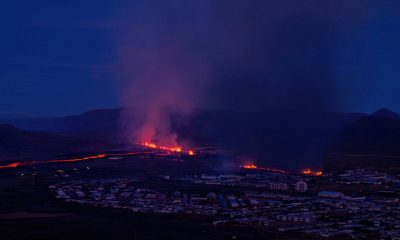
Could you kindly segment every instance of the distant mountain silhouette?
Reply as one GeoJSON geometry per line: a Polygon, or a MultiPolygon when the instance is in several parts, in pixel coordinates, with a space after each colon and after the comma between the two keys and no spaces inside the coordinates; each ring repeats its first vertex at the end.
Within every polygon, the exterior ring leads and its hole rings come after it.
{"type": "Polygon", "coordinates": [[[395,113],[386,109],[381,109],[373,114],[363,118],[348,127],[339,134],[332,143],[329,151],[324,161],[324,168],[328,170],[336,170],[359,167],[380,169],[396,171],[400,170],[400,117],[395,113]]]}
{"type": "Polygon", "coordinates": [[[400,119],[400,115],[386,108],[382,108],[371,115],[373,117],[389,118],[400,119]]]}
{"type": "Polygon", "coordinates": [[[102,109],[96,110],[89,111],[80,115],[61,117],[37,118],[7,119],[0,120],[0,122],[12,125],[22,129],[29,130],[46,132],[70,136],[77,136],[81,138],[98,140],[113,141],[115,136],[115,133],[118,132],[119,126],[120,113],[121,109],[102,109]]]}
{"type": "Polygon", "coordinates": [[[84,151],[89,151],[100,147],[104,147],[106,143],[100,142],[86,141],[76,138],[61,136],[40,132],[22,130],[6,124],[0,124],[0,162],[9,162],[15,160],[32,160],[53,157],[64,154],[69,154],[84,151]]]}
{"type": "MultiPolygon", "coordinates": [[[[322,166],[322,158],[327,145],[335,135],[344,128],[364,116],[363,114],[329,113],[271,112],[245,112],[216,110],[196,109],[190,118],[182,120],[182,116],[172,114],[172,125],[179,137],[179,141],[194,146],[204,145],[220,147],[229,151],[236,155],[265,166],[277,167],[294,170],[306,167],[313,167],[322,166]]],[[[123,109],[111,109],[109,110],[95,110],[76,116],[57,118],[47,118],[7,120],[6,122],[23,129],[44,131],[91,140],[120,141],[122,136],[129,136],[129,124],[135,125],[139,118],[143,117],[138,114],[129,119],[121,119],[123,109]]],[[[126,143],[131,144],[130,138],[126,143]]]]}

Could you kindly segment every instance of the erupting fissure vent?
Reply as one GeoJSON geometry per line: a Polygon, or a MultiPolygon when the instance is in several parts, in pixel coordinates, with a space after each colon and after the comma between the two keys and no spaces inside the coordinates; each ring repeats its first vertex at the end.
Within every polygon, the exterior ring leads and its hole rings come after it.
{"type": "Polygon", "coordinates": [[[185,150],[180,146],[174,146],[170,147],[166,146],[161,146],[154,143],[148,142],[142,142],[138,144],[140,145],[147,148],[157,149],[166,151],[171,152],[181,153],[185,153],[192,156],[195,155],[195,151],[191,149],[187,150],[185,150]]]}

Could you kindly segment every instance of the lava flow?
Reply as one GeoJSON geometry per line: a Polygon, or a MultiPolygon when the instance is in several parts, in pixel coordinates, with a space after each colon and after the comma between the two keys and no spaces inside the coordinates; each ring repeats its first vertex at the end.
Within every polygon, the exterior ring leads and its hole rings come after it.
{"type": "Polygon", "coordinates": [[[258,169],[258,167],[256,165],[252,164],[246,164],[240,167],[243,167],[241,168],[248,169],[258,169]]]}
{"type": "MultiPolygon", "coordinates": [[[[51,160],[31,161],[15,162],[5,165],[0,165],[0,169],[7,169],[33,165],[51,163],[66,163],[84,161],[99,159],[103,159],[107,157],[118,156],[130,156],[142,154],[148,154],[151,152],[130,152],[128,153],[112,153],[100,154],[89,156],[79,158],[63,159],[51,160]]],[[[145,147],[153,149],[157,149],[169,152],[181,153],[185,153],[191,156],[197,154],[192,150],[183,151],[182,147],[178,146],[174,147],[159,146],[153,143],[145,142],[140,144],[145,147]]]]}
{"type": "Polygon", "coordinates": [[[240,168],[248,170],[255,170],[268,171],[278,173],[287,174],[288,172],[284,170],[272,168],[262,167],[258,167],[257,165],[253,164],[243,164],[245,165],[241,165],[240,168]]]}
{"type": "Polygon", "coordinates": [[[310,169],[306,169],[302,171],[303,176],[304,175],[315,176],[322,176],[323,174],[323,172],[321,171],[314,171],[310,169]]]}
{"type": "Polygon", "coordinates": [[[107,157],[118,156],[130,156],[142,154],[146,154],[143,152],[131,152],[127,153],[120,153],[100,154],[94,155],[80,158],[62,159],[52,160],[32,161],[16,162],[5,165],[0,166],[0,169],[4,169],[15,168],[23,166],[35,165],[39,164],[52,163],[66,163],[84,161],[99,159],[102,159],[107,157]]]}
{"type": "Polygon", "coordinates": [[[28,164],[23,164],[23,162],[13,162],[15,163],[11,163],[6,165],[0,166],[0,169],[15,168],[22,165],[26,165],[28,164]]]}
{"type": "Polygon", "coordinates": [[[143,142],[138,144],[144,147],[155,149],[164,150],[170,152],[182,153],[181,152],[187,153],[187,154],[192,156],[196,154],[195,153],[194,151],[190,149],[186,151],[184,151],[182,147],[178,146],[169,147],[165,146],[161,146],[154,143],[148,142],[143,142]]]}

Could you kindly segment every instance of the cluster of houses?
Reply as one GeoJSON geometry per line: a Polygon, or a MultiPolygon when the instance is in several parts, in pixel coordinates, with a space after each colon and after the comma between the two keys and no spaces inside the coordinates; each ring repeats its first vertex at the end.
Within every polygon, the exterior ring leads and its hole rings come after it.
{"type": "Polygon", "coordinates": [[[209,175],[205,174],[199,175],[189,176],[178,178],[178,180],[192,182],[197,184],[214,185],[230,186],[243,187],[254,187],[272,190],[283,191],[288,191],[307,192],[309,189],[307,181],[301,177],[294,175],[285,174],[269,172],[265,172],[263,173],[256,173],[240,175],[209,175]]]}
{"type": "Polygon", "coordinates": [[[357,185],[361,184],[380,185],[394,182],[398,182],[398,178],[396,176],[387,174],[387,173],[375,171],[376,170],[360,169],[351,169],[341,173],[333,173],[329,174],[329,176],[334,178],[337,183],[350,185],[352,184],[357,185]]]}
{"type": "Polygon", "coordinates": [[[181,180],[176,182],[174,189],[145,189],[134,179],[117,179],[82,182],[77,181],[61,183],[49,187],[56,198],[68,203],[77,203],[81,205],[115,209],[139,213],[173,214],[182,215],[204,215],[213,218],[213,225],[238,224],[259,227],[282,232],[291,232],[295,231],[327,238],[332,237],[360,239],[400,239],[400,201],[396,196],[388,197],[380,197],[373,194],[365,196],[349,196],[339,191],[329,191],[321,189],[313,189],[310,182],[329,181],[333,179],[339,183],[345,178],[353,180],[358,179],[377,179],[388,188],[396,186],[397,177],[377,173],[373,176],[369,171],[353,170],[345,173],[312,178],[287,174],[264,173],[229,175],[209,175],[189,176],[182,178],[163,177],[160,181],[181,180]],[[202,191],[182,191],[178,182],[183,182],[188,190],[187,183],[202,184],[202,191]],[[210,184],[221,186],[209,191],[205,190],[210,184]],[[235,188],[238,187],[246,186],[246,188],[235,188]]]}

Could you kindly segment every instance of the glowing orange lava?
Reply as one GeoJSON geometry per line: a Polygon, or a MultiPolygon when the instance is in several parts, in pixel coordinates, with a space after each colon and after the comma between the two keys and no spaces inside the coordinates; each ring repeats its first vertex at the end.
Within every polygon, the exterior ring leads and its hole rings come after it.
{"type": "Polygon", "coordinates": [[[289,173],[288,172],[284,170],[273,168],[264,167],[260,167],[254,164],[250,163],[242,165],[241,164],[240,168],[250,170],[255,170],[266,171],[278,173],[285,174],[289,173]]]}
{"type": "Polygon", "coordinates": [[[62,159],[52,160],[32,161],[16,162],[5,165],[0,165],[0,169],[4,169],[15,168],[23,166],[35,165],[39,164],[52,163],[67,163],[92,160],[98,159],[102,159],[107,157],[118,156],[131,156],[135,155],[146,154],[146,152],[129,152],[127,153],[117,153],[103,154],[99,154],[80,158],[62,159]]]}
{"type": "Polygon", "coordinates": [[[156,144],[147,142],[143,142],[145,143],[140,144],[146,147],[153,148],[154,149],[158,148],[156,144]]]}
{"type": "Polygon", "coordinates": [[[323,172],[321,171],[314,171],[308,168],[308,169],[303,170],[302,173],[302,174],[312,176],[322,176],[323,174],[323,172]]]}
{"type": "Polygon", "coordinates": [[[182,152],[182,148],[180,146],[170,147],[164,146],[160,146],[154,143],[148,142],[142,142],[144,143],[140,143],[140,145],[150,148],[154,149],[158,149],[174,152],[182,152]]]}
{"type": "MultiPolygon", "coordinates": [[[[148,142],[143,142],[138,144],[149,148],[163,150],[171,152],[175,152],[179,153],[184,152],[182,147],[180,146],[166,147],[168,146],[160,146],[154,143],[148,142]]],[[[189,150],[185,152],[187,153],[187,154],[192,156],[196,154],[195,153],[193,150],[189,150]]]]}
{"type": "Polygon", "coordinates": [[[0,169],[15,168],[21,165],[21,163],[20,162],[16,162],[14,163],[9,164],[1,166],[0,165],[0,169]]]}
{"type": "Polygon", "coordinates": [[[246,164],[242,166],[242,168],[247,169],[257,169],[258,167],[256,165],[252,164],[246,164]]]}
{"type": "MultiPolygon", "coordinates": [[[[0,165],[0,169],[7,169],[33,165],[43,164],[50,163],[69,163],[74,162],[94,160],[99,159],[103,159],[108,157],[123,156],[134,156],[144,154],[154,154],[151,152],[127,152],[123,153],[107,153],[88,156],[79,158],[63,159],[50,160],[32,161],[15,162],[4,165],[0,165]]],[[[180,147],[169,148],[167,147],[160,147],[154,144],[148,143],[141,144],[149,148],[166,150],[173,152],[182,152],[182,148],[180,147]]],[[[193,150],[189,150],[187,155],[195,155],[195,152],[193,150]]]]}

